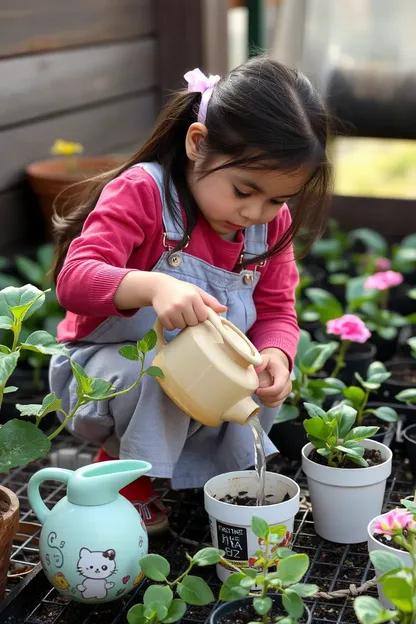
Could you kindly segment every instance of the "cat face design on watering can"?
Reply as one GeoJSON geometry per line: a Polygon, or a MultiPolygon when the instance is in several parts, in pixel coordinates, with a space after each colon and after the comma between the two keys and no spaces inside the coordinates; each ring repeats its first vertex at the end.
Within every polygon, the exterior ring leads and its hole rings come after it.
{"type": "Polygon", "coordinates": [[[119,490],[149,471],[151,467],[149,463],[133,460],[118,460],[85,466],[74,472],[56,468],[46,468],[35,473],[29,482],[28,493],[30,503],[43,526],[39,541],[40,557],[46,576],[59,592],[79,602],[92,603],[108,602],[116,599],[136,586],[143,577],[139,562],[148,552],[148,537],[140,514],[132,504],[119,494],[119,490]],[[39,487],[42,482],[49,479],[67,483],[67,494],[50,511],[40,497],[39,487]]]}

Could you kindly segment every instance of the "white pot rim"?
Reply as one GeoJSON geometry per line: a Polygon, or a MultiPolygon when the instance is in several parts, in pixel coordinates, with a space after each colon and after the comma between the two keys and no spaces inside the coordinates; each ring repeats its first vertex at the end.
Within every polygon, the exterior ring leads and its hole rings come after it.
{"type": "Polygon", "coordinates": [[[283,518],[287,520],[296,515],[299,510],[300,488],[296,482],[288,477],[277,473],[266,471],[266,482],[270,480],[287,484],[290,489],[291,498],[289,500],[260,506],[247,506],[237,505],[221,501],[213,496],[217,485],[227,480],[244,479],[253,477],[257,479],[257,474],[255,470],[247,470],[243,471],[236,471],[222,474],[212,478],[204,485],[205,507],[208,514],[214,517],[221,517],[225,512],[228,516],[231,512],[235,514],[239,525],[250,525],[252,516],[259,515],[267,521],[275,523],[276,510],[279,509],[279,517],[283,518]]]}
{"type": "Polygon", "coordinates": [[[328,485],[344,487],[362,487],[378,483],[385,480],[390,476],[392,468],[392,451],[385,445],[373,439],[366,439],[362,443],[365,448],[380,450],[384,459],[383,463],[378,465],[364,468],[337,468],[318,464],[309,459],[309,455],[314,447],[311,443],[306,444],[302,450],[302,468],[307,477],[328,485]]]}

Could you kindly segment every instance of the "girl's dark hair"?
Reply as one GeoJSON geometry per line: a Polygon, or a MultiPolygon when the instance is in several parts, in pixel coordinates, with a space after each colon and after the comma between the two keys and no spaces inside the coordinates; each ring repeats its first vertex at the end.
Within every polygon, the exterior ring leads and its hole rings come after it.
{"type": "MultiPolygon", "coordinates": [[[[264,260],[285,250],[300,230],[310,243],[322,234],[326,219],[331,171],[326,155],[329,121],[325,107],[309,80],[301,73],[268,58],[257,57],[232,71],[218,82],[213,91],[208,107],[206,122],[208,135],[205,141],[207,175],[220,168],[238,167],[250,167],[287,172],[295,171],[303,165],[311,166],[312,173],[308,182],[297,197],[292,212],[292,225],[276,245],[261,257],[250,260],[250,264],[264,260]],[[223,166],[209,170],[209,164],[216,155],[229,157],[223,166]]],[[[55,258],[54,273],[55,280],[61,269],[71,241],[80,235],[85,219],[94,208],[105,185],[137,162],[156,161],[163,166],[168,204],[176,221],[180,218],[170,195],[168,180],[173,180],[186,216],[186,222],[183,240],[177,247],[183,249],[197,222],[198,208],[188,188],[186,178],[187,160],[185,140],[189,126],[197,120],[201,94],[180,90],[168,103],[162,112],[151,136],[138,152],[119,168],[82,183],[86,188],[79,205],[70,211],[62,210],[60,215],[56,213],[53,220],[57,245],[55,258]]]]}

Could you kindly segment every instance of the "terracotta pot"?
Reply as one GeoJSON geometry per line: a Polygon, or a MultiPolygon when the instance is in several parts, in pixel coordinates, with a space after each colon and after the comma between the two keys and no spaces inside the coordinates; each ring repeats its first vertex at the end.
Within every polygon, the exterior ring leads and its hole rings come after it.
{"type": "Polygon", "coordinates": [[[14,537],[19,525],[19,502],[17,496],[10,490],[4,487],[0,486],[0,600],[4,599],[7,580],[7,575],[9,567],[9,561],[14,537]],[[2,508],[5,503],[6,510],[2,512],[2,508]]]}
{"type": "Polygon", "coordinates": [[[59,207],[66,203],[70,207],[72,202],[77,202],[81,188],[76,183],[118,167],[124,162],[122,158],[116,157],[102,156],[104,157],[75,158],[76,166],[73,171],[68,169],[68,159],[62,158],[50,159],[33,163],[27,167],[26,171],[31,187],[38,197],[49,238],[52,238],[52,218],[54,202],[58,195],[57,206],[59,207]]]}

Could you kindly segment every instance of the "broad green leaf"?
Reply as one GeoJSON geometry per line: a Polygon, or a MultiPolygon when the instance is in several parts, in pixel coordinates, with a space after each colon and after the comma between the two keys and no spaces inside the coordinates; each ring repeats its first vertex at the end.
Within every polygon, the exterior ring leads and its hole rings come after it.
{"type": "Polygon", "coordinates": [[[15,369],[16,368],[20,353],[17,351],[10,353],[6,354],[0,352],[0,387],[5,385],[15,369]]]}
{"type": "Polygon", "coordinates": [[[327,440],[330,435],[332,430],[329,425],[319,418],[311,418],[304,421],[304,427],[309,437],[309,435],[319,440],[323,441],[327,440]]]}
{"type": "Polygon", "coordinates": [[[7,386],[9,387],[5,387],[3,391],[4,394],[7,394],[15,392],[18,390],[18,387],[14,386],[7,386]]]}
{"type": "Polygon", "coordinates": [[[331,293],[319,288],[308,288],[305,292],[309,299],[312,301],[313,307],[319,314],[322,324],[326,324],[327,321],[332,319],[341,317],[343,314],[343,309],[340,303],[331,293]]]}
{"type": "Polygon", "coordinates": [[[357,454],[349,454],[345,456],[352,461],[352,462],[361,467],[368,467],[368,464],[366,460],[361,457],[356,455],[357,454]]]}
{"type": "Polygon", "coordinates": [[[218,563],[221,559],[221,551],[213,547],[207,547],[198,551],[192,558],[196,565],[203,567],[203,566],[212,565],[218,563]]]}
{"type": "Polygon", "coordinates": [[[383,605],[375,598],[368,596],[359,596],[354,601],[354,610],[357,617],[361,624],[380,624],[383,622],[389,622],[391,618],[391,612],[384,609],[383,605]]]}
{"type": "Polygon", "coordinates": [[[388,244],[386,240],[377,232],[368,228],[358,228],[349,233],[349,239],[353,242],[359,241],[366,247],[368,251],[372,251],[375,255],[379,256],[384,257],[388,255],[388,244]]]}
{"type": "Polygon", "coordinates": [[[410,388],[412,389],[407,389],[400,392],[395,396],[396,399],[403,402],[410,404],[416,404],[416,388],[410,388]]]}
{"type": "Polygon", "coordinates": [[[51,335],[48,332],[41,330],[33,332],[20,346],[24,349],[34,351],[46,355],[50,355],[59,354],[68,355],[68,352],[64,345],[60,343],[51,335]]]}
{"type": "Polygon", "coordinates": [[[398,422],[398,415],[396,411],[392,408],[386,406],[382,406],[375,409],[369,409],[364,412],[366,414],[370,413],[376,416],[380,419],[386,422],[398,422]]]}
{"type": "Polygon", "coordinates": [[[18,409],[22,416],[41,416],[43,417],[48,414],[57,411],[62,411],[62,400],[56,397],[55,393],[49,393],[43,400],[42,404],[35,404],[23,405],[17,404],[16,407],[18,409]]]}
{"type": "Polygon", "coordinates": [[[388,578],[382,584],[383,591],[387,599],[398,609],[406,613],[413,613],[413,589],[411,583],[407,581],[407,579],[396,576],[388,578]]]}
{"type": "Polygon", "coordinates": [[[150,621],[157,622],[161,622],[166,616],[167,618],[168,611],[167,607],[163,604],[159,602],[152,602],[145,605],[145,610],[144,614],[150,621]],[[156,617],[156,620],[152,619],[156,617]]]}
{"type": "Polygon", "coordinates": [[[42,306],[45,300],[45,296],[44,292],[30,284],[20,287],[8,287],[0,291],[0,316],[6,316],[21,321],[28,318],[37,310],[42,306]]]}
{"type": "Polygon", "coordinates": [[[40,404],[16,404],[16,409],[20,412],[21,416],[26,416],[30,417],[33,416],[38,417],[41,413],[42,409],[42,405],[40,404]]]}
{"type": "Polygon", "coordinates": [[[168,608],[168,612],[167,617],[163,620],[163,624],[172,624],[180,620],[184,616],[187,609],[186,603],[182,600],[178,599],[174,599],[168,608]]]}
{"type": "Polygon", "coordinates": [[[145,607],[143,604],[136,604],[128,611],[127,618],[128,624],[148,624],[148,620],[144,617],[145,607]]]}
{"type": "Polygon", "coordinates": [[[256,612],[260,615],[264,615],[268,613],[271,609],[273,604],[271,598],[267,597],[263,598],[258,597],[260,598],[254,598],[253,601],[253,606],[256,612]]]}
{"type": "Polygon", "coordinates": [[[256,578],[258,573],[256,569],[250,568],[242,568],[241,571],[245,575],[250,578],[252,579],[256,578]]]}
{"type": "Polygon", "coordinates": [[[369,390],[374,390],[379,389],[380,385],[379,383],[374,383],[368,382],[362,378],[362,376],[357,372],[355,372],[355,377],[360,383],[363,387],[369,390]]]}
{"type": "Polygon", "coordinates": [[[331,355],[335,352],[338,347],[338,343],[334,342],[330,342],[325,344],[312,346],[303,356],[300,365],[302,371],[307,374],[312,374],[321,370],[331,355]]]}
{"type": "Polygon", "coordinates": [[[155,366],[151,366],[145,370],[145,373],[150,376],[152,377],[159,378],[164,378],[164,376],[163,372],[159,367],[155,366]]]}
{"type": "Polygon", "coordinates": [[[375,294],[371,291],[365,288],[364,284],[368,276],[361,276],[350,279],[346,287],[346,299],[348,306],[348,311],[351,312],[355,310],[365,302],[374,298],[375,294]]]}
{"type": "Polygon", "coordinates": [[[381,384],[391,377],[391,373],[386,372],[384,373],[377,373],[367,377],[367,382],[381,384]]]}
{"type": "Polygon", "coordinates": [[[296,359],[297,360],[301,361],[303,356],[306,351],[308,351],[312,344],[312,340],[310,334],[305,330],[300,330],[300,334],[299,341],[297,346],[296,359]]]}
{"type": "Polygon", "coordinates": [[[51,442],[45,434],[33,424],[27,421],[21,421],[13,419],[9,421],[0,428],[0,473],[7,472],[11,469],[19,466],[23,466],[37,459],[45,456],[49,451],[51,446],[51,442]]]}
{"type": "Polygon", "coordinates": [[[311,418],[325,418],[326,414],[326,413],[323,409],[316,405],[309,403],[304,403],[304,406],[308,414],[311,418]]]}
{"type": "Polygon", "coordinates": [[[374,567],[379,575],[385,574],[385,573],[401,569],[405,566],[402,561],[397,555],[386,551],[374,551],[370,553],[370,559],[374,567]]]}
{"type": "Polygon", "coordinates": [[[279,547],[276,552],[279,558],[281,559],[286,558],[295,554],[296,553],[289,548],[285,547],[279,547]]]}
{"type": "Polygon", "coordinates": [[[13,324],[12,320],[10,317],[6,316],[1,316],[0,319],[0,329],[4,329],[9,330],[12,328],[13,324]]]}
{"type": "Polygon", "coordinates": [[[151,585],[146,591],[144,595],[143,601],[145,605],[155,602],[159,602],[168,607],[173,599],[173,593],[171,589],[167,586],[159,585],[151,585]]]}
{"type": "Polygon", "coordinates": [[[41,266],[44,272],[45,273],[49,272],[53,264],[54,254],[54,245],[51,243],[47,243],[40,246],[37,250],[36,256],[38,262],[41,266]]]}
{"type": "Polygon", "coordinates": [[[296,593],[301,597],[308,597],[312,596],[318,592],[319,592],[319,588],[317,585],[311,584],[294,584],[290,586],[290,590],[296,593]]]}
{"type": "Polygon", "coordinates": [[[396,337],[398,332],[396,327],[385,327],[377,326],[376,330],[380,337],[386,340],[392,340],[396,337]]]}
{"type": "Polygon", "coordinates": [[[86,393],[86,397],[92,400],[101,400],[107,396],[107,395],[112,394],[115,390],[114,386],[109,382],[103,379],[91,379],[91,389],[86,393]]]}
{"type": "Polygon", "coordinates": [[[341,439],[345,438],[352,427],[356,419],[356,410],[347,406],[342,406],[343,408],[341,412],[337,417],[338,425],[338,434],[341,439]]]}
{"type": "Polygon", "coordinates": [[[120,355],[126,359],[133,361],[138,361],[140,358],[136,348],[132,345],[125,345],[118,350],[119,355],[120,355]]]}
{"type": "Polygon", "coordinates": [[[265,520],[257,516],[253,516],[251,523],[251,528],[253,532],[257,537],[265,539],[269,532],[269,526],[265,520]]]}
{"type": "Polygon", "coordinates": [[[284,586],[288,586],[292,584],[300,582],[307,571],[309,566],[309,557],[305,554],[296,554],[283,559],[279,562],[278,571],[278,576],[281,580],[284,586]]]}
{"type": "Polygon", "coordinates": [[[328,388],[337,389],[335,390],[343,391],[346,387],[345,383],[341,381],[342,380],[335,378],[329,377],[322,380],[320,380],[323,385],[321,387],[328,388]]]}
{"type": "Polygon", "coordinates": [[[245,578],[246,578],[245,574],[236,572],[228,576],[225,581],[221,588],[220,592],[219,599],[224,602],[228,602],[248,595],[250,590],[249,588],[241,586],[240,582],[245,578]]]}
{"type": "Polygon", "coordinates": [[[282,595],[282,602],[285,609],[289,615],[296,621],[303,616],[304,608],[303,602],[300,596],[295,592],[288,588],[282,595]]]}
{"type": "Polygon", "coordinates": [[[137,342],[137,346],[138,350],[145,354],[154,349],[156,345],[157,341],[157,334],[152,328],[142,339],[137,342]]]}
{"type": "Polygon", "coordinates": [[[351,386],[343,389],[343,395],[349,400],[353,403],[354,407],[358,408],[361,404],[365,397],[365,393],[363,389],[357,386],[351,386]]]}
{"type": "Polygon", "coordinates": [[[290,405],[283,403],[275,417],[274,424],[282,423],[287,422],[294,420],[298,417],[300,413],[299,409],[295,406],[290,405]]]}
{"type": "Polygon", "coordinates": [[[347,435],[345,440],[352,440],[361,441],[365,439],[370,438],[375,435],[378,431],[380,427],[369,427],[359,426],[352,429],[350,433],[347,435]]]}
{"type": "Polygon", "coordinates": [[[215,601],[215,597],[207,583],[201,578],[187,575],[177,587],[177,591],[179,595],[187,604],[203,606],[211,603],[215,601]]]}
{"type": "Polygon", "coordinates": [[[160,555],[154,554],[150,554],[143,557],[139,562],[141,568],[146,577],[151,580],[160,582],[166,580],[170,573],[170,565],[168,561],[160,555]]]}
{"type": "Polygon", "coordinates": [[[353,454],[360,457],[363,457],[365,449],[360,443],[355,440],[344,440],[343,445],[344,447],[348,449],[348,452],[353,451],[353,454]]]}
{"type": "Polygon", "coordinates": [[[87,394],[92,391],[92,379],[88,377],[86,371],[76,362],[70,360],[70,364],[78,385],[76,391],[79,398],[87,394]]]}
{"type": "Polygon", "coordinates": [[[16,256],[15,261],[18,272],[26,279],[31,283],[41,286],[44,278],[44,271],[40,265],[29,258],[22,256],[16,256]]]}
{"type": "Polygon", "coordinates": [[[318,448],[317,451],[319,454],[325,457],[327,457],[331,454],[331,450],[327,448],[318,448]]]}

